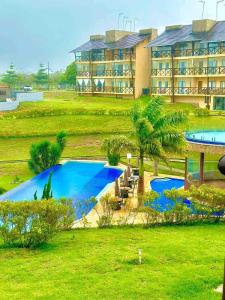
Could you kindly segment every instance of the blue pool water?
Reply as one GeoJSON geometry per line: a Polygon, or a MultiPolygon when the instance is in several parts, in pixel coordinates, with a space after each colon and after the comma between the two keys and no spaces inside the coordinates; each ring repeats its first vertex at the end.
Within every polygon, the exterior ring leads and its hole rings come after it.
{"type": "Polygon", "coordinates": [[[44,186],[47,181],[50,174],[52,171],[52,184],[53,198],[57,199],[64,198],[72,199],[75,207],[76,219],[80,219],[83,214],[87,214],[93,207],[93,204],[87,203],[87,199],[98,196],[108,184],[113,182],[122,174],[122,170],[117,168],[105,167],[105,163],[71,161],[61,165],[57,165],[45,171],[1,196],[0,195],[0,200],[10,200],[14,201],[33,200],[35,191],[37,191],[38,200],[41,198],[44,186]]]}
{"type": "Polygon", "coordinates": [[[202,131],[190,132],[186,133],[186,138],[188,141],[206,144],[223,145],[225,145],[225,130],[223,131],[202,131]]]}
{"type": "Polygon", "coordinates": [[[184,186],[184,180],[180,179],[170,178],[159,178],[152,180],[150,183],[151,189],[156,192],[160,195],[150,206],[158,211],[163,212],[170,210],[174,207],[174,202],[171,200],[165,197],[166,196],[162,193],[166,190],[172,190],[173,188],[178,189],[184,186]]]}

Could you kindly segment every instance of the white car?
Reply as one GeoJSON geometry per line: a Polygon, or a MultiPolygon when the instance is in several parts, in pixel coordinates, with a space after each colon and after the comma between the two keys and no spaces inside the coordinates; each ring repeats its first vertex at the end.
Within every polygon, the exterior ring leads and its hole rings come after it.
{"type": "Polygon", "coordinates": [[[23,90],[27,92],[32,91],[32,87],[30,86],[24,86],[23,90]]]}

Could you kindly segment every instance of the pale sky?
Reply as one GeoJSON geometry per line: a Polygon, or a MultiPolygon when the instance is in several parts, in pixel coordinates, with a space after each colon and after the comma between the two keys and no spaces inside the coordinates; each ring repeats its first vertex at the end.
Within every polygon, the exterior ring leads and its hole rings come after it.
{"type": "MultiPolygon", "coordinates": [[[[136,29],[155,27],[161,30],[167,25],[184,24],[190,24],[193,19],[201,19],[202,5],[198,0],[82,0],[0,0],[0,72],[3,72],[12,61],[15,65],[17,70],[29,72],[35,71],[40,63],[46,63],[49,61],[53,71],[65,68],[67,64],[73,60],[73,55],[69,54],[69,51],[87,41],[90,34],[103,34],[105,30],[116,29],[118,22],[118,14],[121,12],[130,19],[138,18],[136,29]]],[[[204,18],[216,18],[216,4],[217,0],[206,0],[205,12],[204,18]]],[[[225,1],[219,7],[218,20],[225,20],[225,1]]]]}

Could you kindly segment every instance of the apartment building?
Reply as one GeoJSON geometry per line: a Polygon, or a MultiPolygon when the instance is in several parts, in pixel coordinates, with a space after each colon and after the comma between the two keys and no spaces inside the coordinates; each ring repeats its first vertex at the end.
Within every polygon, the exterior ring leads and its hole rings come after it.
{"type": "Polygon", "coordinates": [[[150,68],[150,49],[146,47],[150,41],[157,37],[157,29],[144,29],[136,33],[128,32],[130,31],[114,30],[106,31],[105,35],[91,35],[89,41],[77,48],[71,51],[75,56],[75,60],[77,72],[77,80],[76,89],[79,94],[104,95],[109,95],[121,97],[137,98],[142,95],[143,89],[149,88],[150,68]]]}
{"type": "Polygon", "coordinates": [[[220,109],[225,110],[225,21],[217,21],[206,19],[193,21],[191,25],[185,25],[167,26],[164,32],[153,41],[147,44],[151,51],[151,86],[150,90],[152,95],[161,95],[169,97],[172,102],[185,102],[194,103],[202,107],[207,107],[213,109],[220,109]]]}

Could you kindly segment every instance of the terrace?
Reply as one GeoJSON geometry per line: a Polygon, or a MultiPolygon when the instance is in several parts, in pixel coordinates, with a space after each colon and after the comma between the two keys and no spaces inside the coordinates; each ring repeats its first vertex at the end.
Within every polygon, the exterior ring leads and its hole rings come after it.
{"type": "Polygon", "coordinates": [[[225,66],[220,66],[216,67],[197,67],[177,68],[165,68],[159,69],[161,68],[156,68],[152,69],[152,76],[156,77],[165,76],[175,76],[180,75],[189,76],[202,75],[200,76],[216,75],[214,76],[220,75],[224,75],[225,73],[225,66]]]}
{"type": "Polygon", "coordinates": [[[76,89],[77,92],[80,93],[100,93],[117,94],[122,94],[133,95],[134,91],[134,88],[132,87],[121,87],[103,86],[99,87],[95,86],[77,86],[76,89]]]}
{"type": "Polygon", "coordinates": [[[157,50],[153,50],[152,53],[152,58],[162,58],[181,57],[208,56],[221,55],[225,55],[225,46],[220,46],[216,47],[201,48],[193,49],[195,48],[183,49],[175,49],[157,50]]]}
{"type": "Polygon", "coordinates": [[[77,77],[134,77],[135,75],[135,70],[107,70],[99,71],[95,70],[93,71],[78,71],[77,73],[77,77]]]}
{"type": "Polygon", "coordinates": [[[205,87],[201,88],[195,87],[161,87],[153,87],[151,90],[151,94],[160,95],[198,95],[202,96],[211,95],[225,95],[225,88],[211,88],[205,87]]]}

